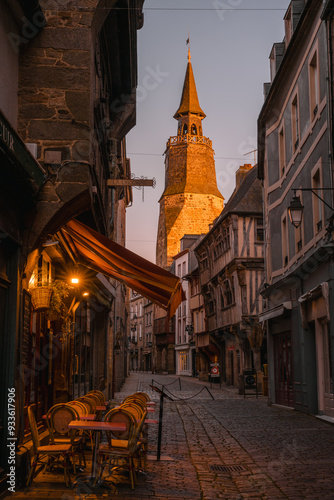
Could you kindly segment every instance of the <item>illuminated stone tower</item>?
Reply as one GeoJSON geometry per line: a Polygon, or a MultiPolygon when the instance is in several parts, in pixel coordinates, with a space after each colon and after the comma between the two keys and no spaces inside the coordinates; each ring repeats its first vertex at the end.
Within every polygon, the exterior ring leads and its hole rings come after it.
{"type": "Polygon", "coordinates": [[[217,186],[215,169],[214,154],[211,141],[202,134],[202,121],[206,116],[200,107],[191,62],[190,50],[180,105],[174,116],[178,123],[177,136],[171,136],[167,142],[165,155],[165,189],[159,201],[160,207],[156,253],[156,263],[162,267],[168,267],[172,262],[173,258],[180,250],[180,241],[184,234],[200,234],[207,233],[210,225],[223,209],[224,199],[217,186]]]}

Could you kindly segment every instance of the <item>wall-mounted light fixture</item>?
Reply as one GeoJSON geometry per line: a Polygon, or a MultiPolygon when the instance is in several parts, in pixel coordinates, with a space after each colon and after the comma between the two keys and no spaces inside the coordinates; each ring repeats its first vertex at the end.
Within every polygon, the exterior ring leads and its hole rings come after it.
{"type": "Polygon", "coordinates": [[[294,227],[298,228],[302,221],[304,207],[301,202],[300,197],[296,195],[296,191],[307,191],[311,192],[323,203],[329,208],[331,209],[333,213],[329,220],[329,226],[332,227],[333,223],[334,211],[333,207],[328,204],[322,197],[320,197],[317,191],[333,191],[333,188],[300,188],[296,189],[291,189],[295,192],[292,200],[289,205],[288,210],[290,220],[294,227]]]}

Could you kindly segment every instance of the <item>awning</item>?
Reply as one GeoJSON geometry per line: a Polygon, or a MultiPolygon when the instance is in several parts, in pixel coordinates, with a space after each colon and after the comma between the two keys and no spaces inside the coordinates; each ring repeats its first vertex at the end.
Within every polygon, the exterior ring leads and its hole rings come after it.
{"type": "Polygon", "coordinates": [[[259,314],[259,322],[261,323],[267,320],[273,319],[273,318],[282,316],[286,311],[290,311],[292,309],[292,305],[291,301],[287,301],[274,308],[259,314]]]}
{"type": "Polygon", "coordinates": [[[73,220],[65,224],[59,232],[62,239],[75,262],[119,281],[168,311],[170,317],[174,314],[177,308],[184,298],[181,282],[177,276],[152,263],[102,235],[77,220],[73,220]]]}

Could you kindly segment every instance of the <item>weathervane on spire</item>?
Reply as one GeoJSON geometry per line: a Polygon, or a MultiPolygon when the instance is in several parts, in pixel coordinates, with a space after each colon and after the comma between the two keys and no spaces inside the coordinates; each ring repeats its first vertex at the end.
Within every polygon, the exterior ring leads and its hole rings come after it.
{"type": "Polygon", "coordinates": [[[191,60],[190,45],[190,41],[189,32],[188,30],[188,37],[186,41],[186,45],[190,46],[189,47],[188,48],[188,62],[192,61],[191,60]]]}

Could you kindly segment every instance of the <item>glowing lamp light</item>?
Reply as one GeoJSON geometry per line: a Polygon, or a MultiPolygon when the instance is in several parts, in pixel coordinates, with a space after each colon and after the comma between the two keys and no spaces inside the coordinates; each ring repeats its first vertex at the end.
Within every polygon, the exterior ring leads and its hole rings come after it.
{"type": "Polygon", "coordinates": [[[79,283],[79,279],[77,278],[72,278],[71,281],[72,284],[78,284],[79,283]]]}
{"type": "Polygon", "coordinates": [[[295,228],[299,227],[302,221],[302,219],[304,207],[301,202],[300,197],[295,194],[288,208],[288,211],[291,223],[293,224],[295,228]]]}
{"type": "Polygon", "coordinates": [[[89,296],[89,292],[84,292],[83,295],[85,297],[89,296]]]}

